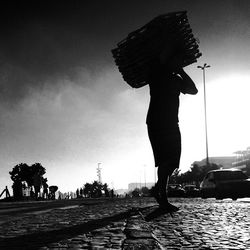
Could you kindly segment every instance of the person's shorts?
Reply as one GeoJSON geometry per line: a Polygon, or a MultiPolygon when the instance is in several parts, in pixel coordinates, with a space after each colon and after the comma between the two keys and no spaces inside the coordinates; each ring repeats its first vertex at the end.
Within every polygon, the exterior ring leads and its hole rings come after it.
{"type": "Polygon", "coordinates": [[[160,165],[166,165],[173,170],[179,167],[180,158],[181,152],[181,137],[179,127],[177,126],[173,128],[164,129],[160,129],[152,128],[148,125],[148,133],[152,148],[154,156],[155,163],[155,167],[158,167],[160,165]]]}

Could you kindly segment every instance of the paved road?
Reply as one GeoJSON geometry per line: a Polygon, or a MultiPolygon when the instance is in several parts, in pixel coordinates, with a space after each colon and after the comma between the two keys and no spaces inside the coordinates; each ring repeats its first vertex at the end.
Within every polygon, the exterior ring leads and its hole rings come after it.
{"type": "Polygon", "coordinates": [[[34,201],[12,202],[0,202],[0,224],[9,219],[10,215],[13,218],[17,217],[18,219],[21,215],[26,214],[39,213],[44,211],[48,212],[52,209],[59,208],[70,208],[85,204],[88,205],[100,204],[106,202],[107,200],[106,198],[103,198],[99,199],[78,199],[62,200],[58,200],[34,201]]]}
{"type": "Polygon", "coordinates": [[[69,206],[63,206],[39,211],[23,212],[14,216],[10,215],[7,221],[6,212],[0,217],[5,219],[0,225],[0,249],[103,249],[219,249],[250,249],[250,201],[245,199],[235,201],[229,200],[218,201],[214,199],[206,199],[208,200],[183,198],[177,199],[172,198],[173,203],[181,208],[174,214],[162,213],[157,208],[156,204],[152,198],[143,198],[141,199],[120,199],[101,201],[91,205],[87,202],[83,202],[69,206]]]}

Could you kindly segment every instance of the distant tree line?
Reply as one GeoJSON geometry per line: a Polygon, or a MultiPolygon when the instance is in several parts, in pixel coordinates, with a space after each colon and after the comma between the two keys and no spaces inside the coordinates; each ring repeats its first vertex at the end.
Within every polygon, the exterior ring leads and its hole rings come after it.
{"type": "Polygon", "coordinates": [[[143,187],[141,188],[136,188],[133,190],[127,193],[129,194],[126,195],[134,197],[147,196],[151,196],[151,191],[149,190],[152,190],[147,187],[143,187]]]}
{"type": "Polygon", "coordinates": [[[105,183],[103,184],[97,181],[92,182],[94,183],[85,183],[82,188],[76,190],[76,194],[77,198],[83,197],[88,198],[99,198],[104,196],[105,197],[113,197],[114,195],[114,191],[112,188],[111,191],[108,187],[107,183],[105,183]]]}

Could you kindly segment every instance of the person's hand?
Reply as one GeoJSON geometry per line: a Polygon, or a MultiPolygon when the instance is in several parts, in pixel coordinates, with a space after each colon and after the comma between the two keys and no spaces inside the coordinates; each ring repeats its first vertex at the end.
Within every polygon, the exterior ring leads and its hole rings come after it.
{"type": "Polygon", "coordinates": [[[185,73],[182,67],[177,67],[174,72],[181,75],[184,73],[185,73]]]}

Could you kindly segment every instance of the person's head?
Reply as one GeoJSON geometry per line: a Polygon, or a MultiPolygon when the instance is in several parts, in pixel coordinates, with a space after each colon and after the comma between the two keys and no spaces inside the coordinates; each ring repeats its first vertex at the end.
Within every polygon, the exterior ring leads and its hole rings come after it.
{"type": "Polygon", "coordinates": [[[181,68],[183,67],[183,55],[179,53],[177,53],[171,57],[169,61],[168,66],[173,72],[177,71],[181,68]]]}

